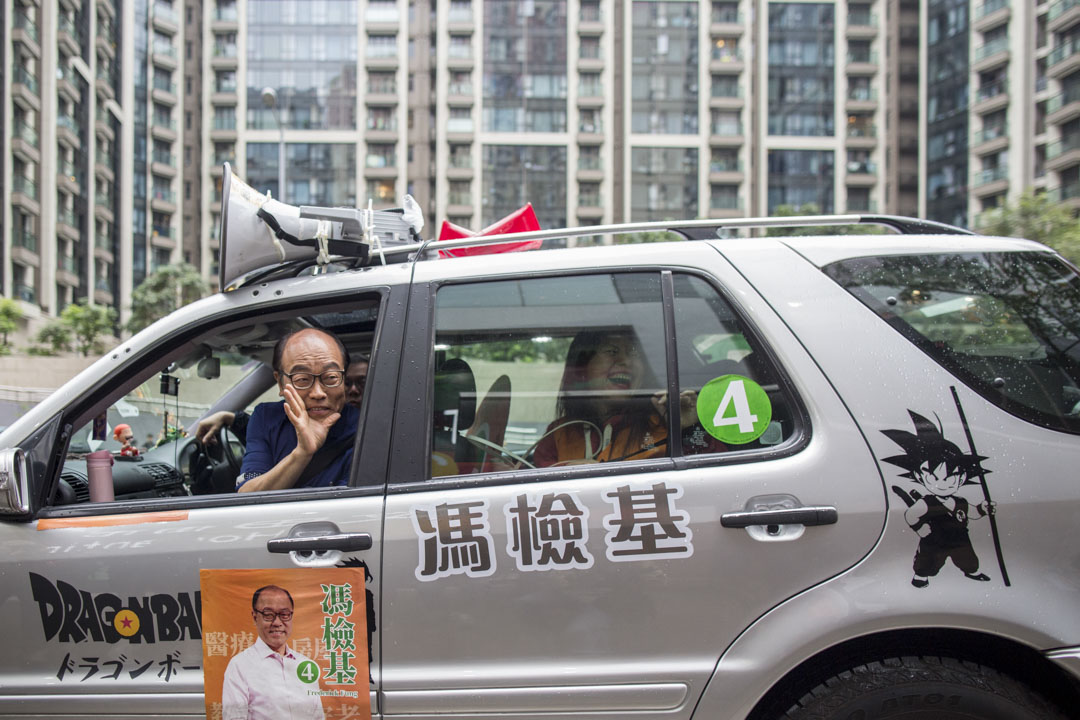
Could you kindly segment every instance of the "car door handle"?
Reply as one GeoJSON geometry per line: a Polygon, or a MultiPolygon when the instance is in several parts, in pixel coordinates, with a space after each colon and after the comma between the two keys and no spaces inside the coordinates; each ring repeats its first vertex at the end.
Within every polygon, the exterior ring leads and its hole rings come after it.
{"type": "Polygon", "coordinates": [[[752,526],[787,525],[794,525],[813,526],[835,524],[838,520],[838,513],[835,507],[827,506],[804,506],[806,507],[774,509],[725,513],[721,517],[721,525],[726,528],[744,528],[752,526]]]}
{"type": "Polygon", "coordinates": [[[267,543],[268,551],[274,553],[284,553],[308,551],[326,551],[330,550],[349,551],[360,551],[372,549],[373,541],[371,535],[367,533],[339,533],[316,536],[304,537],[291,537],[271,539],[267,543]]]}

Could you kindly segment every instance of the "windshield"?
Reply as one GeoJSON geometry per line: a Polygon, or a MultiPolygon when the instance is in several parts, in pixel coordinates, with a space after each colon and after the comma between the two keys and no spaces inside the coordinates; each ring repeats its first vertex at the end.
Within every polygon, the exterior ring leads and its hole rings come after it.
{"type": "Polygon", "coordinates": [[[1080,276],[1059,257],[1039,252],[936,254],[859,258],[838,262],[823,268],[827,274],[976,391],[1010,412],[1041,425],[1080,434],[1080,276]]]}

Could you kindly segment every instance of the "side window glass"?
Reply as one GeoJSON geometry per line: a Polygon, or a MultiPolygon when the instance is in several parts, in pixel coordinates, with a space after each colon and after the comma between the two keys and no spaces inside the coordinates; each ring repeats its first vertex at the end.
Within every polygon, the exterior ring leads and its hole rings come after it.
{"type": "Polygon", "coordinates": [[[54,506],[101,500],[131,500],[235,493],[250,481],[254,490],[333,487],[347,484],[381,299],[376,296],[347,305],[305,314],[262,315],[252,319],[223,324],[179,347],[161,348],[155,364],[130,371],[131,381],[118,391],[104,411],[71,419],[76,428],[69,443],[54,506]],[[318,440],[307,464],[280,486],[262,487],[259,481],[284,466],[285,457],[297,446],[297,433],[283,409],[284,385],[293,388],[297,404],[310,422],[328,421],[328,432],[318,440]],[[275,363],[282,374],[290,373],[288,379],[275,381],[275,363]],[[275,355],[275,346],[285,337],[280,356],[275,355]],[[104,473],[109,483],[93,482],[104,473]]]}
{"type": "Polygon", "coordinates": [[[1080,434],[1080,275],[1058,258],[1044,252],[953,253],[855,258],[824,267],[827,274],[935,360],[991,402],[1028,421],[1054,429],[1080,434]]]}
{"type": "Polygon", "coordinates": [[[683,454],[690,455],[777,445],[792,436],[794,429],[791,403],[786,400],[771,361],[747,332],[727,302],[704,279],[686,275],[675,275],[675,324],[683,433],[683,454]]]}
{"type": "Polygon", "coordinates": [[[658,273],[615,273],[602,275],[527,279],[442,287],[437,294],[433,392],[432,475],[437,476],[604,462],[647,460],[670,455],[665,422],[656,407],[666,385],[666,356],[660,279],[658,273]]]}

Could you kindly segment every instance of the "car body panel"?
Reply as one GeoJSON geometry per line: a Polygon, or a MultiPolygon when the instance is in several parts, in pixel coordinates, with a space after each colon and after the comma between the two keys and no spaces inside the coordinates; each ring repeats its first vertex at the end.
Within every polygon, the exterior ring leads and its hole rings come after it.
{"type": "MultiPolygon", "coordinates": [[[[725,292],[779,357],[810,417],[803,448],[768,460],[748,454],[745,461],[676,470],[668,460],[651,469],[566,477],[538,471],[528,482],[437,479],[418,484],[391,486],[387,500],[383,588],[383,706],[387,717],[469,717],[480,712],[547,716],[556,709],[575,717],[597,717],[610,712],[635,712],[664,717],[689,718],[722,649],[778,601],[846,570],[869,552],[882,531],[885,500],[880,475],[854,422],[799,344],[740,276],[706,244],[671,244],[661,265],[655,248],[628,247],[614,263],[607,252],[604,269],[696,268],[725,292]],[[508,554],[508,509],[522,493],[532,499],[567,492],[587,511],[591,568],[544,572],[523,572],[508,554]],[[622,485],[646,490],[658,483],[680,490],[674,507],[689,517],[694,553],[682,559],[612,562],[606,554],[604,518],[614,513],[609,494],[622,485]],[[426,539],[417,531],[416,514],[433,515],[437,505],[471,505],[486,517],[496,568],[485,577],[452,576],[418,580],[426,539]],[[836,525],[808,528],[802,537],[788,542],[762,542],[743,529],[722,528],[720,514],[743,509],[749,498],[767,493],[791,493],[807,504],[837,505],[841,519],[836,525]],[[830,457],[845,456],[848,471],[863,481],[839,498],[833,490],[830,457]],[[768,582],[753,580],[767,567],[768,582]]],[[[591,251],[547,254],[533,266],[537,272],[596,273],[591,251]]],[[[419,267],[415,293],[426,307],[423,280],[486,278],[463,263],[461,273],[419,267]]],[[[407,347],[431,346],[431,334],[418,338],[425,324],[413,322],[407,347]]]]}

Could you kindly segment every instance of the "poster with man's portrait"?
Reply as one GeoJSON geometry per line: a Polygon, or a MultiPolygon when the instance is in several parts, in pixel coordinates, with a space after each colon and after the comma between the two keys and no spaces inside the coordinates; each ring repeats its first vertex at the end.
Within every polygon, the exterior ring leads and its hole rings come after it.
{"type": "Polygon", "coordinates": [[[365,598],[365,576],[363,568],[291,569],[233,569],[201,570],[204,679],[207,720],[269,720],[286,717],[308,720],[370,720],[369,677],[365,598]]]}

